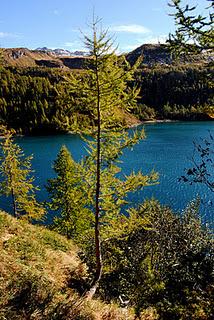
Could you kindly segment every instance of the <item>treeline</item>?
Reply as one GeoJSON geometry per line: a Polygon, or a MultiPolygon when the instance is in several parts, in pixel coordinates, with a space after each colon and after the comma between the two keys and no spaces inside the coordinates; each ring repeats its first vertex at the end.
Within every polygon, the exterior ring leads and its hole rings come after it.
{"type": "Polygon", "coordinates": [[[5,69],[1,72],[0,83],[0,113],[1,123],[8,125],[9,128],[14,128],[19,133],[27,133],[48,131],[48,132],[60,130],[62,129],[64,124],[60,124],[61,114],[61,105],[60,100],[62,100],[66,92],[66,88],[62,83],[60,74],[55,74],[50,70],[46,72],[41,70],[41,72],[36,69],[25,70],[14,68],[9,69],[5,69]]]}
{"type": "Polygon", "coordinates": [[[137,83],[141,88],[141,97],[139,106],[137,113],[141,119],[154,118],[163,118],[181,120],[201,120],[209,118],[209,113],[213,113],[213,89],[212,82],[213,74],[212,63],[205,65],[191,65],[193,66],[182,64],[178,65],[157,65],[150,69],[146,66],[142,67],[137,71],[136,78],[137,83]]]}
{"type": "MultiPolygon", "coordinates": [[[[25,69],[19,68],[5,68],[0,71],[0,124],[4,125],[20,134],[41,134],[59,132],[57,133],[71,131],[76,132],[90,130],[94,127],[96,121],[93,110],[86,105],[79,105],[79,92],[71,93],[72,73],[59,70],[54,70],[47,68],[42,69],[34,68],[25,69]]],[[[124,125],[126,121],[126,114],[118,108],[115,111],[115,117],[114,121],[116,127],[119,123],[124,125]]],[[[79,81],[83,81],[87,76],[85,71],[82,72],[76,71],[79,81]]]]}
{"type": "MultiPolygon", "coordinates": [[[[1,124],[6,125],[10,128],[14,128],[19,133],[32,133],[32,134],[83,130],[94,126],[94,115],[89,108],[78,105],[78,93],[75,95],[70,93],[69,85],[72,80],[71,73],[60,70],[55,70],[47,68],[30,68],[26,69],[20,68],[8,67],[0,70],[0,118],[1,124]]],[[[209,65],[205,68],[199,67],[163,66],[159,65],[150,69],[146,67],[138,69],[135,75],[135,82],[141,89],[140,95],[137,108],[131,111],[135,116],[141,120],[155,119],[160,118],[193,120],[200,119],[208,119],[212,104],[212,87],[211,83],[212,71],[209,65]]],[[[120,114],[120,110],[115,110],[117,116],[115,120],[125,124],[127,115],[120,114]]],[[[85,70],[79,73],[80,82],[87,76],[85,70]]]]}

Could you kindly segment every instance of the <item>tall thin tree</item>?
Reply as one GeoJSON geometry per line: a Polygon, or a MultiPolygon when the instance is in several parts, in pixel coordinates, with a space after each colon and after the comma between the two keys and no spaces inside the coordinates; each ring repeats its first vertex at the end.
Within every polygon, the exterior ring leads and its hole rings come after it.
{"type": "Polygon", "coordinates": [[[131,137],[125,132],[123,123],[124,115],[131,108],[135,108],[139,91],[133,84],[134,67],[132,70],[123,56],[119,57],[115,54],[111,38],[108,37],[107,31],[103,31],[99,19],[94,19],[92,25],[92,37],[84,36],[86,47],[89,51],[88,65],[87,72],[79,75],[73,75],[70,84],[71,95],[74,97],[74,104],[82,107],[82,111],[87,110],[88,113],[93,114],[94,121],[91,130],[94,140],[87,141],[89,155],[82,161],[83,175],[86,187],[88,184],[88,197],[91,198],[91,203],[94,207],[95,221],[94,228],[95,250],[95,271],[94,278],[91,285],[91,289],[87,293],[87,297],[90,298],[94,295],[101,279],[103,269],[101,243],[101,220],[102,222],[102,229],[108,225],[111,219],[117,218],[121,212],[120,207],[126,202],[125,198],[128,192],[138,189],[156,182],[158,177],[153,173],[147,176],[143,176],[142,173],[132,174],[123,181],[116,176],[120,170],[114,163],[117,162],[124,148],[135,144],[144,136],[143,132],[138,131],[131,137]],[[104,216],[109,220],[104,222],[104,216]]]}

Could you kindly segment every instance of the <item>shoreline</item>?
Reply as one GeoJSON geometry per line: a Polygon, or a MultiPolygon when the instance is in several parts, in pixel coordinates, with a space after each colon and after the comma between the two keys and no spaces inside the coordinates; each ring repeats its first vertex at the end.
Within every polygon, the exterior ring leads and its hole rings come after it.
{"type": "Polygon", "coordinates": [[[193,122],[191,123],[198,122],[213,122],[214,120],[214,118],[209,118],[211,119],[201,120],[186,120],[178,119],[180,120],[166,119],[157,119],[149,120],[145,120],[138,122],[135,124],[130,125],[128,128],[133,128],[141,125],[148,124],[154,124],[158,123],[156,124],[163,123],[171,123],[188,122],[193,122]]]}
{"type": "MultiPolygon", "coordinates": [[[[169,123],[178,122],[182,122],[185,120],[179,120],[163,119],[155,119],[153,120],[148,120],[142,121],[143,124],[146,123],[144,124],[149,123],[169,123]]],[[[194,122],[194,120],[190,120],[193,122],[194,122]]]]}
{"type": "MultiPolygon", "coordinates": [[[[158,119],[138,121],[128,126],[126,126],[126,130],[127,129],[137,128],[138,126],[150,124],[171,123],[190,122],[194,123],[195,122],[214,122],[214,118],[209,118],[211,119],[203,120],[183,120],[163,119],[158,119]]],[[[40,136],[50,136],[67,134],[70,135],[80,134],[84,134],[84,132],[71,131],[67,131],[61,132],[63,131],[57,132],[50,131],[49,133],[48,131],[40,134],[36,133],[36,134],[31,133],[33,134],[25,133],[27,134],[15,133],[14,136],[17,137],[24,137],[35,136],[33,137],[40,136]]],[[[3,139],[4,137],[5,136],[0,136],[0,139],[3,139]]]]}

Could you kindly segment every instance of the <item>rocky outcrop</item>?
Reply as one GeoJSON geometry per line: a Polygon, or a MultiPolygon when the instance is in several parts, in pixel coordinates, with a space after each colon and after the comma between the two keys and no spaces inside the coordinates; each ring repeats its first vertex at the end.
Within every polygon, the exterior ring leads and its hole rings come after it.
{"type": "Polygon", "coordinates": [[[127,54],[127,60],[133,65],[140,56],[143,58],[143,63],[148,65],[152,65],[157,63],[162,64],[169,64],[172,62],[172,58],[169,50],[166,45],[158,44],[144,44],[131,52],[127,54]]]}
{"type": "MultiPolygon", "coordinates": [[[[167,44],[144,44],[126,55],[126,57],[130,64],[132,65],[136,62],[139,57],[142,57],[143,64],[145,64],[149,66],[151,66],[155,64],[163,64],[167,65],[171,64],[176,61],[173,57],[172,53],[171,53],[167,44]]],[[[181,56],[177,61],[180,63],[191,63],[196,62],[196,63],[213,61],[213,56],[212,52],[207,51],[200,54],[188,56],[181,56]]]]}
{"type": "Polygon", "coordinates": [[[28,51],[28,50],[23,48],[23,49],[21,48],[19,49],[12,49],[10,53],[9,54],[12,59],[19,59],[19,58],[24,56],[26,55],[26,51],[28,51]]]}

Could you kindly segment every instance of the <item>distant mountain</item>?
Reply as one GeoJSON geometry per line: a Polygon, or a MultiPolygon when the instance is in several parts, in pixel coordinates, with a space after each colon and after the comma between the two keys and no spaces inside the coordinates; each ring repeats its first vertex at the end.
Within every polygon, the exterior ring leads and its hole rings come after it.
{"type": "Polygon", "coordinates": [[[55,56],[87,56],[88,54],[87,52],[83,51],[76,51],[72,52],[68,50],[58,48],[54,49],[52,49],[45,47],[40,48],[40,47],[34,50],[36,51],[40,51],[42,52],[51,54],[55,56]]]}
{"type": "Polygon", "coordinates": [[[162,44],[144,44],[131,52],[127,54],[127,60],[132,64],[134,64],[139,57],[143,57],[143,63],[149,65],[156,64],[154,63],[165,64],[170,64],[172,61],[171,55],[166,45],[162,44]]]}
{"type": "Polygon", "coordinates": [[[80,52],[73,54],[69,52],[69,56],[65,51],[63,55],[61,49],[54,49],[57,51],[60,50],[60,54],[53,53],[53,50],[46,48],[39,48],[35,50],[30,50],[26,48],[8,48],[3,50],[3,57],[5,66],[24,67],[44,67],[55,68],[68,69],[80,69],[84,68],[84,61],[89,57],[80,54],[80,52]]]}
{"type": "MultiPolygon", "coordinates": [[[[28,67],[40,67],[59,68],[67,70],[72,69],[81,69],[85,68],[85,61],[90,58],[85,51],[80,51],[70,52],[69,50],[59,49],[50,49],[46,47],[42,47],[35,50],[30,50],[26,48],[13,48],[3,49],[3,54],[4,62],[6,66],[28,67]]],[[[167,46],[162,44],[144,44],[126,55],[127,60],[132,64],[140,57],[142,57],[142,63],[150,67],[156,64],[164,65],[168,65],[174,62],[172,57],[167,46]]],[[[213,56],[210,52],[206,52],[199,55],[190,58],[180,59],[178,63],[184,63],[186,64],[194,62],[199,63],[206,63],[214,60],[213,56]]]]}
{"type": "MultiPolygon", "coordinates": [[[[149,66],[151,66],[155,64],[170,64],[174,62],[175,61],[169,49],[168,45],[164,44],[144,44],[126,55],[127,60],[132,64],[134,64],[139,57],[142,57],[143,64],[145,64],[149,66]]],[[[205,62],[209,62],[214,60],[213,54],[209,51],[208,51],[189,57],[187,56],[179,58],[179,63],[205,62]]]]}

